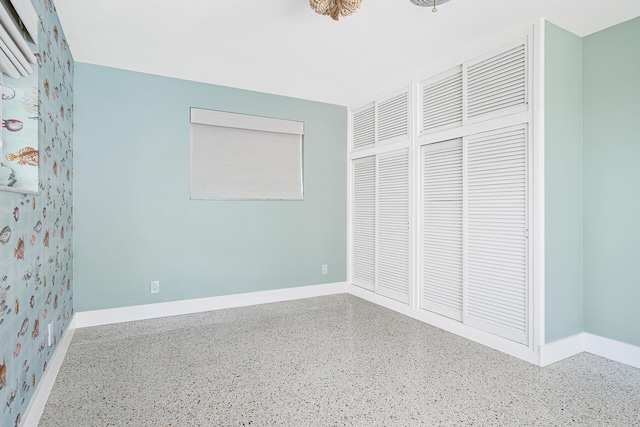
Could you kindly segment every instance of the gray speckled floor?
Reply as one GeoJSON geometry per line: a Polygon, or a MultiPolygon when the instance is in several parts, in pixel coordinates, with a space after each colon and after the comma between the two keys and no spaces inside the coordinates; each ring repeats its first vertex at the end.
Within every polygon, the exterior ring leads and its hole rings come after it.
{"type": "Polygon", "coordinates": [[[332,296],[77,330],[42,417],[40,426],[286,426],[444,426],[448,425],[481,426],[640,425],[640,370],[584,353],[543,369],[349,295],[332,296]]]}

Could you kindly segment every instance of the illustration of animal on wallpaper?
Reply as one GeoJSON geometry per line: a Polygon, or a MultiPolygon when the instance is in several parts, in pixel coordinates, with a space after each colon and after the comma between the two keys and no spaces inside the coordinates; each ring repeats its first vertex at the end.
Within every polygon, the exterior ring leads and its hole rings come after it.
{"type": "Polygon", "coordinates": [[[23,321],[23,322],[20,329],[18,333],[18,338],[21,336],[25,335],[26,331],[27,332],[29,325],[30,322],[28,317],[26,317],[23,321]]]}
{"type": "Polygon", "coordinates": [[[23,165],[38,166],[39,162],[39,154],[38,150],[32,147],[24,147],[16,153],[6,153],[5,158],[10,161],[18,160],[18,164],[23,165]]]}
{"type": "Polygon", "coordinates": [[[2,119],[2,127],[12,132],[17,132],[22,130],[24,126],[23,122],[19,120],[15,119],[2,119]]]}
{"type": "Polygon", "coordinates": [[[1,365],[0,363],[0,390],[2,390],[6,385],[7,368],[5,359],[3,357],[3,361],[1,365]]]}
{"type": "Polygon", "coordinates": [[[12,407],[12,405],[17,395],[18,391],[18,380],[16,380],[16,388],[12,389],[8,397],[5,405],[3,409],[3,413],[5,412],[7,408],[9,409],[9,413],[11,413],[12,407]]]}
{"type": "Polygon", "coordinates": [[[0,243],[5,244],[10,240],[11,234],[11,230],[9,226],[4,226],[0,232],[0,243]]]}
{"type": "Polygon", "coordinates": [[[16,92],[13,88],[6,86],[3,85],[1,91],[2,89],[2,100],[10,100],[16,97],[16,92]]]}
{"type": "MultiPolygon", "coordinates": [[[[6,301],[2,300],[4,301],[0,301],[0,312],[3,314],[10,314],[10,310],[11,311],[8,307],[6,303],[6,301]]],[[[4,323],[5,318],[3,317],[1,318],[0,319],[0,325],[4,323]]]]}
{"type": "Polygon", "coordinates": [[[36,339],[39,335],[39,318],[36,318],[34,322],[33,330],[31,334],[31,338],[33,339],[36,339]]]}
{"type": "Polygon", "coordinates": [[[0,324],[4,323],[4,316],[10,314],[11,310],[8,306],[7,301],[8,290],[12,287],[9,285],[7,285],[7,276],[4,276],[0,282],[0,324]]]}
{"type": "Polygon", "coordinates": [[[30,366],[27,365],[28,361],[26,359],[23,363],[23,365],[20,377],[21,384],[20,391],[20,395],[23,399],[24,398],[26,393],[30,388],[29,384],[27,381],[27,376],[30,366]]]}
{"type": "Polygon", "coordinates": [[[19,237],[16,248],[14,251],[14,255],[17,260],[21,260],[24,259],[24,254],[25,248],[24,239],[20,238],[19,237]]]}
{"type": "Polygon", "coordinates": [[[24,274],[23,276],[23,280],[24,282],[28,282],[31,278],[33,274],[32,270],[30,267],[26,269],[24,274]]]}

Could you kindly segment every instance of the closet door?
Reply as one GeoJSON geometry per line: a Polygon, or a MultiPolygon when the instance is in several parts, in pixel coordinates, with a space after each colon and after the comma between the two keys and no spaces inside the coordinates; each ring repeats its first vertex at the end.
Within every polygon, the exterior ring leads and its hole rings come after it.
{"type": "Polygon", "coordinates": [[[422,236],[421,285],[422,283],[421,307],[457,320],[462,320],[463,306],[463,151],[461,138],[448,141],[421,146],[422,188],[421,193],[422,236]]]}
{"type": "Polygon", "coordinates": [[[361,158],[353,161],[353,250],[352,283],[370,290],[374,290],[375,282],[376,213],[376,160],[375,156],[361,158]]]}
{"type": "Polygon", "coordinates": [[[405,303],[409,302],[409,228],[410,224],[409,185],[409,153],[408,148],[378,155],[378,200],[377,235],[378,239],[377,254],[377,282],[375,291],[380,294],[405,303]]]}
{"type": "Polygon", "coordinates": [[[527,206],[527,127],[523,125],[474,135],[466,138],[467,149],[467,225],[466,300],[464,322],[475,327],[524,344],[528,343],[528,303],[527,238],[528,229],[527,206]]]}

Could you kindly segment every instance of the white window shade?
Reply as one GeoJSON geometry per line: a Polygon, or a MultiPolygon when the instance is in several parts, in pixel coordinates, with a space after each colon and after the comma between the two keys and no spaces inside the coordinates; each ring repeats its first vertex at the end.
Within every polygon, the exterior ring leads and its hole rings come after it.
{"type": "MultiPolygon", "coordinates": [[[[11,4],[34,43],[38,44],[38,30],[39,18],[37,13],[30,0],[11,0],[11,4]]],[[[7,0],[2,0],[5,5],[7,0]]]]}
{"type": "Polygon", "coordinates": [[[302,122],[191,108],[191,199],[237,200],[303,200],[302,164],[302,146],[303,124],[302,122]]]}
{"type": "Polygon", "coordinates": [[[38,17],[30,2],[16,0],[12,6],[5,1],[0,1],[0,67],[2,72],[15,79],[27,76],[34,72],[31,64],[36,64],[37,60],[34,53],[25,40],[20,29],[12,17],[13,8],[14,6],[16,13],[29,30],[35,43],[37,40],[37,31],[37,27],[34,28],[33,23],[38,17]]]}

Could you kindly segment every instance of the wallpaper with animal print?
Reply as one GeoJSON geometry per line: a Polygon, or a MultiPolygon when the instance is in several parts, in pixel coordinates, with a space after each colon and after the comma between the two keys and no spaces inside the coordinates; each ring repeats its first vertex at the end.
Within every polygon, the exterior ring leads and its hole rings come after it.
{"type": "Polygon", "coordinates": [[[18,425],[63,333],[66,329],[73,315],[72,286],[72,190],[73,72],[74,64],[52,0],[33,0],[33,4],[40,17],[39,50],[41,61],[39,72],[39,183],[40,195],[29,195],[0,191],[0,426],[18,425]],[[53,346],[47,346],[47,326],[51,321],[54,326],[53,346]]]}

